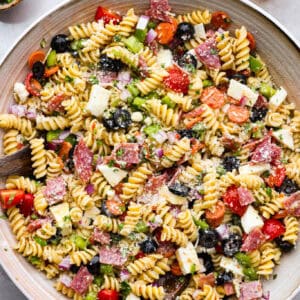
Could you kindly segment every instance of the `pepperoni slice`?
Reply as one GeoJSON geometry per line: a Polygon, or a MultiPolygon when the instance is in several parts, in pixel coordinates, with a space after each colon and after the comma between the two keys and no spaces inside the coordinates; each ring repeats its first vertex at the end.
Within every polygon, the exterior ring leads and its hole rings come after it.
{"type": "Polygon", "coordinates": [[[220,108],[224,105],[225,101],[225,97],[224,93],[217,89],[216,87],[212,86],[204,89],[201,96],[201,101],[209,106],[214,109],[216,109],[220,108]]]}
{"type": "Polygon", "coordinates": [[[211,226],[215,228],[219,226],[222,222],[225,212],[225,206],[223,202],[222,201],[218,201],[218,202],[214,208],[212,209],[214,210],[206,210],[205,215],[207,221],[211,226]]]}
{"type": "Polygon", "coordinates": [[[240,124],[244,123],[245,122],[249,119],[250,114],[247,108],[239,106],[233,105],[232,104],[229,108],[227,113],[230,120],[235,123],[240,124]]]}
{"type": "Polygon", "coordinates": [[[222,28],[223,29],[228,29],[229,26],[231,22],[231,19],[227,13],[223,11],[217,11],[212,14],[212,16],[211,23],[214,29],[222,28]]]}
{"type": "Polygon", "coordinates": [[[252,33],[251,32],[247,32],[247,38],[250,43],[249,46],[251,50],[252,51],[256,49],[256,41],[252,33]]]}

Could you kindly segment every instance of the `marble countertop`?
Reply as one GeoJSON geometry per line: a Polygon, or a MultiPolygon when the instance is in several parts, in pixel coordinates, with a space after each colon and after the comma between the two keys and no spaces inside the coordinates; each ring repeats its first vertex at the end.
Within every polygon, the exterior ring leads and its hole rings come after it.
{"type": "MultiPolygon", "coordinates": [[[[34,21],[46,13],[47,11],[60,3],[65,3],[70,0],[23,0],[22,3],[8,11],[4,12],[0,11],[0,61],[18,38],[34,21]]],[[[298,0],[251,0],[263,8],[282,23],[293,35],[299,42],[300,39],[300,30],[299,21],[300,1],[298,0]]],[[[0,266],[0,300],[24,300],[26,299],[8,277],[0,266]]],[[[295,298],[295,300],[300,300],[300,295],[295,298]]]]}

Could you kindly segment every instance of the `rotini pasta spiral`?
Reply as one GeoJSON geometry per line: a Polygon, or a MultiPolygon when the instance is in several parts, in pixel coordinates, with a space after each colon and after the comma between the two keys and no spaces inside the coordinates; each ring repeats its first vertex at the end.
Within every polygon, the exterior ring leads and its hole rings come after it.
{"type": "Polygon", "coordinates": [[[80,251],[76,251],[70,254],[70,256],[72,264],[79,266],[82,264],[86,264],[97,254],[97,250],[95,249],[85,249],[87,250],[80,251]]]}
{"type": "Polygon", "coordinates": [[[247,38],[247,30],[243,25],[241,28],[236,30],[235,34],[236,36],[236,40],[234,44],[235,63],[237,72],[238,72],[249,69],[249,65],[250,51],[249,44],[250,44],[247,38]]]}
{"type": "Polygon", "coordinates": [[[3,143],[4,153],[8,155],[12,154],[18,151],[20,147],[20,143],[18,141],[19,131],[14,129],[10,129],[4,134],[3,139],[3,143]]]}
{"type": "Polygon", "coordinates": [[[165,225],[164,224],[161,236],[161,240],[164,241],[170,241],[175,243],[180,246],[184,247],[187,245],[188,239],[186,235],[181,231],[177,229],[175,229],[169,226],[165,225]]]}
{"type": "Polygon", "coordinates": [[[137,296],[140,296],[146,299],[155,300],[163,300],[165,295],[165,293],[163,287],[158,287],[150,285],[146,285],[141,281],[139,282],[131,283],[129,284],[133,293],[137,296]]]}
{"type": "Polygon", "coordinates": [[[15,129],[19,131],[24,137],[28,139],[32,139],[36,135],[36,131],[33,127],[31,121],[24,118],[20,118],[12,114],[1,114],[0,117],[0,128],[7,129],[15,129]]]}
{"type": "Polygon", "coordinates": [[[73,98],[70,100],[64,100],[62,104],[65,109],[67,113],[67,116],[71,125],[71,132],[75,132],[79,131],[82,127],[83,126],[82,113],[77,101],[75,100],[77,99],[73,98]]]}
{"type": "Polygon", "coordinates": [[[183,156],[184,155],[190,151],[190,140],[186,138],[183,138],[183,139],[176,141],[176,142],[167,152],[166,150],[162,159],[161,164],[163,167],[168,168],[172,166],[175,163],[180,160],[183,156]]]}
{"type": "Polygon", "coordinates": [[[134,231],[136,225],[141,216],[141,205],[131,202],[128,207],[127,214],[124,221],[124,225],[120,232],[121,235],[125,235],[125,236],[129,235],[132,231],[134,231]]]}
{"type": "Polygon", "coordinates": [[[127,202],[128,201],[133,198],[138,194],[140,189],[142,189],[148,177],[152,174],[152,170],[148,164],[143,164],[135,170],[131,175],[129,175],[128,181],[124,183],[121,195],[120,196],[121,199],[127,202]]]}
{"type": "Polygon", "coordinates": [[[218,33],[216,37],[217,47],[221,61],[222,61],[222,70],[234,69],[235,67],[234,63],[235,63],[234,59],[233,50],[233,41],[231,37],[229,36],[229,32],[227,31],[223,33],[218,33]]]}
{"type": "Polygon", "coordinates": [[[285,232],[282,239],[285,241],[289,242],[294,245],[296,244],[298,238],[299,226],[299,222],[295,217],[291,216],[288,216],[284,218],[285,232]]]}
{"type": "Polygon", "coordinates": [[[36,118],[36,126],[38,130],[45,130],[49,131],[54,130],[58,130],[58,129],[62,130],[70,126],[68,119],[67,119],[64,117],[60,116],[50,117],[45,117],[41,116],[36,118]]]}
{"type": "Polygon", "coordinates": [[[127,267],[127,269],[132,275],[136,276],[148,270],[153,268],[158,260],[163,258],[162,255],[158,254],[151,254],[139,259],[138,259],[134,262],[130,263],[127,267]]]}
{"type": "Polygon", "coordinates": [[[99,23],[97,22],[87,22],[89,23],[84,23],[75,25],[73,26],[69,26],[68,30],[69,30],[71,37],[76,40],[88,38],[98,30],[99,30],[99,23]]]}
{"type": "Polygon", "coordinates": [[[31,155],[32,155],[31,159],[33,163],[32,166],[34,168],[34,172],[33,173],[36,178],[41,178],[45,176],[47,172],[46,169],[46,163],[47,161],[46,156],[46,152],[44,146],[44,139],[40,138],[41,139],[38,139],[37,138],[30,141],[31,155]]]}
{"type": "Polygon", "coordinates": [[[20,189],[32,194],[36,193],[37,189],[37,183],[33,180],[32,180],[28,177],[19,176],[15,175],[11,175],[13,176],[9,176],[6,181],[6,188],[9,189],[20,189]]]}
{"type": "Polygon", "coordinates": [[[9,209],[8,208],[7,213],[8,219],[10,223],[10,225],[15,236],[18,241],[22,238],[26,236],[28,234],[26,225],[26,221],[23,215],[21,214],[19,209],[15,207],[13,207],[9,209]]]}
{"type": "Polygon", "coordinates": [[[94,222],[95,226],[96,226],[101,230],[102,230],[115,233],[119,233],[121,229],[121,223],[118,219],[110,218],[107,217],[103,215],[98,215],[100,216],[97,216],[94,222]]]}
{"type": "Polygon", "coordinates": [[[192,215],[190,211],[191,210],[185,210],[185,211],[180,213],[178,216],[178,227],[183,229],[183,231],[190,241],[194,241],[197,239],[198,235],[198,230],[195,224],[194,223],[192,215]]]}
{"type": "Polygon", "coordinates": [[[169,126],[175,126],[179,120],[179,115],[177,111],[171,108],[167,108],[169,107],[165,104],[163,104],[158,100],[151,100],[147,102],[149,109],[164,125],[169,126]]]}
{"type": "Polygon", "coordinates": [[[118,34],[122,36],[127,37],[135,30],[135,27],[138,21],[138,16],[136,16],[133,8],[132,8],[128,10],[126,14],[123,18],[119,25],[117,33],[118,34]]]}
{"type": "Polygon", "coordinates": [[[160,260],[154,265],[154,267],[148,270],[143,272],[144,273],[140,276],[140,280],[141,280],[147,283],[151,283],[159,279],[160,276],[164,275],[168,272],[170,271],[170,267],[168,263],[168,259],[166,258],[164,258],[160,260]]]}
{"type": "Polygon", "coordinates": [[[181,15],[177,16],[177,19],[178,23],[187,22],[188,22],[194,25],[202,23],[205,24],[209,24],[211,20],[211,13],[207,10],[196,10],[198,11],[194,11],[185,15],[181,15]]]}

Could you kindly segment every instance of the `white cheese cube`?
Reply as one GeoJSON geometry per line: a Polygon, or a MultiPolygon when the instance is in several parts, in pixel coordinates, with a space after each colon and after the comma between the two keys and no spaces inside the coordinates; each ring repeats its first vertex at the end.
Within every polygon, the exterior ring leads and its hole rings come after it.
{"type": "Polygon", "coordinates": [[[203,23],[199,24],[194,25],[195,33],[194,35],[197,39],[197,37],[202,39],[206,39],[206,34],[205,29],[203,23]]]}
{"type": "Polygon", "coordinates": [[[162,65],[166,68],[172,65],[173,65],[173,59],[172,52],[168,49],[160,49],[157,55],[157,61],[158,65],[162,65]]]}
{"type": "Polygon", "coordinates": [[[69,208],[69,204],[65,202],[51,207],[50,206],[50,210],[56,222],[57,227],[61,228],[62,232],[62,235],[67,235],[71,233],[72,231],[72,224],[70,219],[69,208]]]}
{"type": "Polygon", "coordinates": [[[138,297],[132,293],[130,293],[126,298],[126,300],[139,300],[142,298],[138,297]]]}
{"type": "Polygon", "coordinates": [[[227,272],[231,272],[235,274],[235,275],[239,275],[243,276],[243,270],[241,266],[239,264],[235,259],[227,258],[229,257],[222,256],[220,263],[220,267],[225,269],[227,272]]]}
{"type": "Polygon", "coordinates": [[[90,112],[93,116],[99,117],[101,116],[108,105],[111,92],[105,89],[99,85],[98,84],[92,86],[90,94],[89,101],[86,106],[86,110],[90,112]]]}
{"type": "Polygon", "coordinates": [[[186,197],[184,197],[176,195],[169,191],[168,187],[164,185],[160,190],[159,192],[159,196],[163,198],[169,202],[170,203],[174,205],[183,205],[187,203],[187,201],[186,197]]]}
{"type": "Polygon", "coordinates": [[[29,93],[26,88],[24,84],[19,82],[16,82],[14,85],[14,92],[18,101],[21,103],[25,103],[28,98],[30,94],[29,93]]]}
{"type": "Polygon", "coordinates": [[[276,91],[276,93],[270,98],[269,105],[272,110],[275,110],[283,103],[287,96],[287,91],[282,87],[280,87],[280,89],[276,91]]]}
{"type": "Polygon", "coordinates": [[[272,136],[287,147],[292,150],[294,150],[294,142],[293,137],[290,131],[291,130],[285,129],[279,129],[281,130],[274,131],[272,134],[272,136]]]}
{"type": "Polygon", "coordinates": [[[241,98],[245,96],[248,100],[246,104],[246,105],[251,106],[253,106],[256,102],[259,95],[255,92],[251,90],[248,86],[241,83],[233,79],[231,79],[227,93],[229,96],[237,100],[241,100],[241,98]]]}
{"type": "Polygon", "coordinates": [[[131,115],[131,120],[134,122],[139,122],[143,121],[143,115],[142,113],[137,111],[138,112],[133,112],[131,115]]]}
{"type": "Polygon", "coordinates": [[[128,172],[125,171],[115,167],[111,167],[107,165],[100,165],[99,164],[98,169],[102,174],[111,186],[113,187],[117,185],[119,183],[127,176],[128,172]]]}
{"type": "Polygon", "coordinates": [[[264,223],[258,212],[257,212],[250,204],[245,213],[241,218],[241,224],[245,232],[248,234],[255,228],[259,228],[263,227],[264,223]]]}
{"type": "Polygon", "coordinates": [[[195,248],[191,242],[189,242],[186,247],[181,247],[176,250],[176,257],[178,261],[181,270],[183,274],[183,275],[190,274],[196,272],[204,272],[205,270],[204,266],[203,265],[198,258],[195,248]]]}
{"type": "Polygon", "coordinates": [[[254,165],[246,164],[239,167],[239,173],[242,175],[248,174],[255,175],[260,175],[266,171],[269,171],[270,169],[270,164],[266,163],[267,164],[256,164],[254,165]]]}

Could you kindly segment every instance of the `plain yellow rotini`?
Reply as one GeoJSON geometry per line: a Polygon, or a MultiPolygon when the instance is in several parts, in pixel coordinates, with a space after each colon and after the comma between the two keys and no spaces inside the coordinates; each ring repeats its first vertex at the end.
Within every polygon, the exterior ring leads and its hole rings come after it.
{"type": "Polygon", "coordinates": [[[193,295],[194,298],[192,299],[199,300],[219,300],[220,298],[220,297],[216,289],[216,288],[209,286],[211,285],[204,284],[203,289],[201,290],[196,290],[193,295]]]}
{"type": "Polygon", "coordinates": [[[178,15],[176,19],[177,19],[178,23],[187,22],[188,22],[194,25],[202,23],[205,24],[209,24],[211,20],[211,13],[208,11],[210,10],[196,10],[192,12],[184,15],[178,15]]]}
{"type": "Polygon", "coordinates": [[[128,10],[126,14],[123,18],[118,27],[117,34],[124,37],[128,37],[130,34],[134,32],[136,25],[138,21],[138,17],[135,13],[133,8],[132,8],[128,10]]]}
{"type": "Polygon", "coordinates": [[[70,254],[71,263],[76,265],[79,266],[82,264],[86,264],[97,254],[97,250],[96,248],[94,249],[87,249],[80,251],[76,251],[70,254]]]}
{"type": "Polygon", "coordinates": [[[216,36],[217,47],[220,58],[222,62],[222,70],[235,69],[235,61],[233,53],[233,39],[229,36],[229,32],[227,31],[223,33],[218,33],[216,36]]]}
{"type": "Polygon", "coordinates": [[[128,181],[124,183],[120,197],[123,201],[127,202],[137,196],[137,195],[141,190],[145,184],[149,176],[152,175],[152,170],[148,164],[145,163],[141,165],[129,175],[128,180],[128,181]]]}
{"type": "Polygon", "coordinates": [[[10,129],[4,134],[3,139],[3,144],[4,154],[10,155],[20,150],[20,143],[18,139],[19,134],[20,134],[18,130],[12,129],[10,129]]]}
{"type": "Polygon", "coordinates": [[[44,190],[45,189],[41,188],[35,193],[34,198],[34,207],[37,212],[42,216],[44,216],[45,215],[47,211],[46,211],[48,206],[48,202],[45,197],[44,194],[44,190]]]}
{"type": "Polygon", "coordinates": [[[235,33],[236,39],[234,43],[234,51],[235,59],[236,71],[238,72],[249,69],[250,48],[249,46],[250,42],[247,38],[247,30],[243,25],[241,28],[236,30],[235,33]]]}
{"type": "Polygon", "coordinates": [[[119,291],[120,289],[120,283],[119,279],[110,276],[104,275],[104,282],[101,287],[101,289],[114,290],[119,291]]]}
{"type": "Polygon", "coordinates": [[[68,127],[70,126],[69,122],[67,118],[61,116],[47,117],[42,116],[38,116],[36,120],[36,128],[39,130],[44,130],[48,131],[55,130],[59,130],[57,129],[63,130],[68,127]]]}
{"type": "Polygon", "coordinates": [[[127,236],[136,229],[135,228],[135,227],[139,220],[141,216],[141,208],[142,206],[131,201],[128,207],[126,216],[124,221],[124,225],[120,232],[121,235],[127,236]]]}
{"type": "Polygon", "coordinates": [[[0,117],[0,128],[7,129],[15,129],[19,131],[26,139],[32,139],[36,135],[36,131],[33,127],[31,121],[24,118],[21,118],[16,116],[12,114],[1,114],[0,117]]]}
{"type": "Polygon", "coordinates": [[[187,209],[179,214],[178,217],[178,227],[181,228],[190,241],[194,241],[197,239],[198,235],[198,229],[196,225],[194,224],[193,217],[190,210],[187,209]]]}
{"type": "Polygon", "coordinates": [[[137,275],[142,273],[148,270],[148,269],[152,269],[155,265],[155,264],[158,260],[163,258],[163,256],[159,254],[151,254],[136,260],[128,265],[127,268],[127,269],[133,276],[137,276],[137,275]]]}
{"type": "Polygon", "coordinates": [[[170,99],[172,101],[178,105],[184,112],[190,111],[193,107],[192,101],[194,100],[189,96],[184,96],[182,93],[168,92],[167,95],[170,99]]]}
{"type": "Polygon", "coordinates": [[[91,22],[79,24],[73,26],[69,26],[68,30],[69,30],[71,37],[76,40],[89,38],[89,37],[97,31],[99,27],[99,23],[94,21],[95,22],[91,22]]]}
{"type": "Polygon", "coordinates": [[[148,101],[147,104],[151,113],[157,117],[165,126],[176,126],[179,120],[179,115],[178,110],[173,109],[168,107],[166,104],[162,104],[160,100],[153,99],[148,101]]]}
{"type": "Polygon", "coordinates": [[[178,161],[187,153],[190,151],[190,140],[187,138],[183,138],[183,139],[176,141],[175,144],[170,147],[170,149],[166,149],[166,150],[163,157],[161,161],[161,165],[165,168],[169,168],[170,167],[178,161]]]}
{"type": "Polygon", "coordinates": [[[188,242],[188,238],[187,237],[182,231],[166,225],[164,225],[163,228],[161,236],[161,240],[164,241],[169,241],[173,242],[182,247],[184,247],[186,246],[188,242]]]}
{"type": "Polygon", "coordinates": [[[299,226],[299,222],[295,217],[291,216],[288,216],[284,218],[285,232],[282,239],[284,241],[286,241],[294,245],[296,244],[298,238],[299,226]]]}
{"type": "Polygon", "coordinates": [[[83,123],[82,112],[80,108],[79,104],[74,97],[72,99],[63,101],[62,104],[66,111],[66,115],[69,120],[69,122],[71,125],[71,132],[77,132],[81,130],[83,126],[83,123]]]}
{"type": "Polygon", "coordinates": [[[11,175],[13,176],[9,176],[6,180],[6,188],[9,189],[19,189],[23,190],[28,193],[32,193],[32,194],[36,193],[37,189],[37,185],[36,181],[33,180],[28,177],[21,176],[15,175],[11,175]]]}
{"type": "Polygon", "coordinates": [[[95,226],[96,226],[101,230],[114,233],[119,233],[122,227],[121,224],[120,220],[114,218],[110,218],[103,215],[100,215],[96,217],[94,221],[95,226]]]}
{"type": "Polygon", "coordinates": [[[150,285],[145,284],[143,281],[137,281],[133,283],[131,283],[129,284],[133,294],[137,295],[135,296],[143,297],[144,299],[157,300],[163,300],[165,295],[165,291],[164,291],[163,287],[158,287],[150,285]]]}
{"type": "Polygon", "coordinates": [[[54,226],[49,222],[47,222],[43,224],[41,228],[36,231],[36,235],[41,238],[45,240],[47,240],[49,239],[56,234],[57,230],[55,226],[54,226]]]}
{"type": "Polygon", "coordinates": [[[32,166],[34,170],[33,173],[36,178],[40,178],[44,177],[47,173],[46,166],[47,160],[46,155],[46,151],[44,147],[44,139],[42,138],[39,139],[37,138],[30,141],[31,154],[32,166]]]}
{"type": "Polygon", "coordinates": [[[134,54],[128,50],[124,47],[118,46],[114,46],[112,47],[106,48],[102,53],[106,54],[109,57],[113,59],[117,59],[122,61],[122,62],[130,67],[135,68],[137,68],[138,67],[139,59],[138,55],[134,54]]]}
{"type": "Polygon", "coordinates": [[[259,207],[259,209],[261,213],[264,218],[268,219],[273,215],[276,213],[281,209],[283,209],[283,202],[284,198],[281,196],[274,197],[276,196],[274,196],[271,201],[270,201],[259,207]]]}
{"type": "Polygon", "coordinates": [[[20,212],[20,210],[16,207],[11,207],[13,208],[9,208],[6,213],[7,213],[9,223],[13,233],[18,241],[29,234],[26,227],[27,223],[24,217],[20,212]]]}

